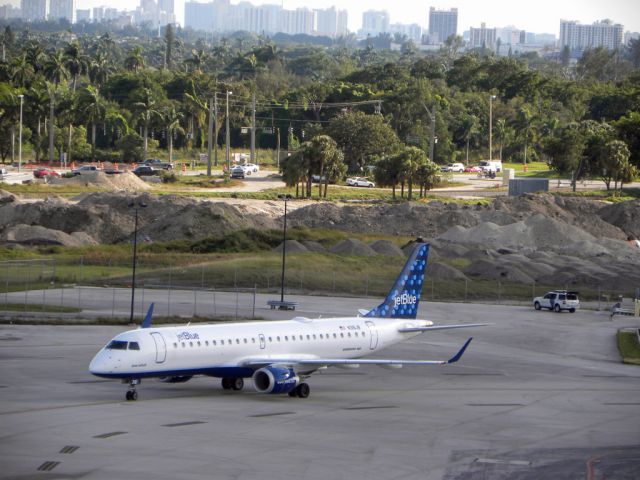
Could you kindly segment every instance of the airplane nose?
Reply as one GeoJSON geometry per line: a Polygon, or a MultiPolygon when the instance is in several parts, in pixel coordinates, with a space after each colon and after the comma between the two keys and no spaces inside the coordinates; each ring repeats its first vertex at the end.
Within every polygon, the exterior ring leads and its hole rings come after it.
{"type": "Polygon", "coordinates": [[[89,368],[90,373],[97,376],[107,373],[111,370],[109,367],[109,358],[104,352],[100,352],[94,356],[90,363],[89,368]]]}

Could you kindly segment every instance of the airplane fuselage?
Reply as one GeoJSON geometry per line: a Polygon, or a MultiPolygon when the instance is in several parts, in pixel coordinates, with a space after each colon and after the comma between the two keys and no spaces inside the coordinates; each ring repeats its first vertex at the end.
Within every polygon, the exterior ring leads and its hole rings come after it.
{"type": "Polygon", "coordinates": [[[97,353],[90,365],[90,372],[101,377],[127,379],[198,375],[208,375],[218,377],[251,377],[256,368],[242,367],[243,359],[261,357],[277,364],[279,360],[294,356],[305,359],[327,358],[354,359],[364,357],[419,334],[398,332],[400,328],[422,327],[432,325],[431,321],[419,320],[350,317],[323,319],[298,318],[284,321],[165,327],[132,330],[119,334],[107,346],[97,353]]]}

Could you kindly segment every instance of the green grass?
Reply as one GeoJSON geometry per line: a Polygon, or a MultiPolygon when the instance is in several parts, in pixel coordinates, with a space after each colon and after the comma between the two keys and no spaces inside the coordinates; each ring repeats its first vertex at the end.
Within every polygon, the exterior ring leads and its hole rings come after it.
{"type": "Polygon", "coordinates": [[[623,363],[640,365],[640,346],[638,343],[637,335],[635,332],[620,330],[617,333],[617,340],[618,348],[622,358],[623,363]]]}
{"type": "Polygon", "coordinates": [[[30,303],[25,305],[24,303],[0,303],[0,310],[4,311],[37,312],[60,313],[78,313],[82,311],[81,309],[74,307],[54,305],[38,304],[34,304],[30,303]]]}

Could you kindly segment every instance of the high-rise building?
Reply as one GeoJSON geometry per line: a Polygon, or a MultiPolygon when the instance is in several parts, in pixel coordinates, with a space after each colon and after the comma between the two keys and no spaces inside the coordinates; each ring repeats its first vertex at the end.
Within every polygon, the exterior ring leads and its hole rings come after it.
{"type": "Polygon", "coordinates": [[[346,24],[347,25],[347,10],[336,10],[335,6],[328,9],[316,10],[316,34],[334,37],[347,34],[346,24]]]}
{"type": "Polygon", "coordinates": [[[437,10],[433,7],[431,7],[429,13],[429,43],[437,45],[438,44],[442,44],[451,36],[457,34],[458,8],[453,8],[450,10],[437,10]]]}
{"type": "Polygon", "coordinates": [[[51,20],[66,19],[71,23],[75,23],[76,5],[76,0],[50,0],[49,17],[47,17],[51,20]]]}
{"type": "Polygon", "coordinates": [[[620,24],[614,24],[609,20],[605,20],[588,25],[583,25],[576,21],[572,21],[560,20],[560,33],[559,46],[561,50],[568,46],[570,50],[583,50],[600,47],[613,50],[621,47],[623,38],[623,26],[620,24]]]}
{"type": "Polygon", "coordinates": [[[197,30],[212,31],[214,24],[214,9],[212,3],[203,3],[188,1],[185,4],[185,27],[189,27],[197,30]]]}
{"type": "Polygon", "coordinates": [[[175,13],[175,7],[174,0],[158,0],[158,6],[160,10],[166,12],[164,13],[173,14],[175,13]]]}
{"type": "Polygon", "coordinates": [[[91,20],[91,9],[76,9],[76,22],[90,22],[91,20]]]}
{"type": "Polygon", "coordinates": [[[21,0],[21,15],[24,21],[43,21],[47,20],[49,11],[49,2],[46,0],[21,0]]]}
{"type": "Polygon", "coordinates": [[[380,11],[370,10],[363,13],[362,28],[359,32],[363,35],[367,35],[376,36],[381,33],[389,31],[390,19],[388,11],[380,11]]]}
{"type": "Polygon", "coordinates": [[[495,47],[497,34],[497,28],[486,28],[484,21],[479,28],[470,28],[469,44],[470,48],[488,48],[494,51],[495,47]]]}

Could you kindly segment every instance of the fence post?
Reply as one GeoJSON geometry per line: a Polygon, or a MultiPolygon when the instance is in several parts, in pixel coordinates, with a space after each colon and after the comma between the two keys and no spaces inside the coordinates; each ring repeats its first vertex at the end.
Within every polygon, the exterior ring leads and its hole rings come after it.
{"type": "Polygon", "coordinates": [[[235,308],[235,319],[237,322],[238,317],[239,299],[239,294],[237,286],[235,288],[236,297],[235,308]]]}
{"type": "Polygon", "coordinates": [[[365,280],[365,297],[369,296],[368,295],[369,281],[369,277],[367,273],[365,280]]]}
{"type": "Polygon", "coordinates": [[[27,274],[25,288],[24,306],[24,310],[26,313],[27,307],[27,300],[29,287],[30,275],[30,267],[31,266],[27,265],[27,274]]]}
{"type": "Polygon", "coordinates": [[[468,280],[469,279],[465,278],[465,295],[464,299],[465,303],[467,302],[468,294],[468,280]]]}
{"type": "Polygon", "coordinates": [[[501,302],[501,283],[498,279],[498,304],[502,303],[501,302]]]}
{"type": "Polygon", "coordinates": [[[333,293],[335,293],[336,281],[336,275],[334,270],[333,275],[332,292],[333,293]]]}
{"type": "Polygon", "coordinates": [[[114,318],[115,312],[115,297],[116,291],[115,287],[112,286],[112,313],[111,317],[114,318]]]}
{"type": "Polygon", "coordinates": [[[253,297],[252,315],[252,319],[255,319],[255,312],[256,298],[257,286],[258,285],[254,284],[253,297]]]}
{"type": "Polygon", "coordinates": [[[9,269],[8,267],[5,271],[5,308],[8,308],[8,301],[9,281],[9,269]]]}
{"type": "Polygon", "coordinates": [[[169,268],[169,274],[168,291],[167,312],[167,316],[168,318],[171,314],[171,296],[172,270],[172,266],[170,263],[169,268]]]}
{"type": "Polygon", "coordinates": [[[216,303],[216,292],[215,285],[213,285],[213,292],[212,290],[213,296],[213,311],[214,317],[217,316],[216,303]]]}
{"type": "Polygon", "coordinates": [[[193,303],[194,301],[193,310],[193,317],[196,317],[197,315],[197,289],[194,285],[193,290],[193,303]]]}
{"type": "Polygon", "coordinates": [[[80,275],[79,279],[77,283],[78,293],[78,307],[80,310],[81,306],[81,284],[83,277],[83,256],[81,256],[80,261],[80,275]]]}
{"type": "Polygon", "coordinates": [[[602,298],[601,291],[601,287],[602,286],[598,285],[598,311],[602,310],[601,309],[601,296],[602,298]]]}

